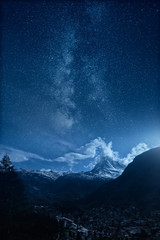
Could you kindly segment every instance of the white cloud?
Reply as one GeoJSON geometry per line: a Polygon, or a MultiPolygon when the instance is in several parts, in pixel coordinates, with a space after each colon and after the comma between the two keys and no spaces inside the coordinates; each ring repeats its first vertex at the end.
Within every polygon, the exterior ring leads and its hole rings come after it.
{"type": "MultiPolygon", "coordinates": [[[[78,148],[73,152],[71,152],[67,153],[62,156],[55,159],[47,159],[42,157],[37,154],[32,153],[19,150],[1,145],[0,146],[0,158],[1,158],[6,154],[8,154],[13,162],[17,162],[26,161],[32,158],[41,160],[49,162],[53,162],[54,161],[68,163],[72,170],[72,168],[75,164],[79,164],[82,160],[83,161],[87,159],[90,159],[89,164],[85,166],[87,170],[91,170],[96,164],[96,163],[100,161],[102,157],[108,157],[115,161],[116,161],[126,166],[138,155],[150,149],[149,148],[146,143],[140,143],[136,146],[132,148],[130,153],[125,157],[121,159],[118,153],[112,149],[112,142],[106,143],[104,139],[103,139],[99,137],[86,144],[78,148]]],[[[68,123],[68,127],[70,127],[70,123],[68,123]]]]}
{"type": "Polygon", "coordinates": [[[110,142],[107,146],[103,139],[99,137],[100,138],[95,139],[89,143],[77,149],[76,150],[75,152],[71,152],[66,154],[62,157],[55,159],[57,161],[66,162],[70,162],[68,163],[72,164],[76,163],[76,160],[83,160],[89,158],[93,158],[97,155],[97,151],[100,149],[101,154],[106,154],[108,153],[109,155],[112,154],[110,150],[111,144],[110,142]]]}
{"type": "Polygon", "coordinates": [[[99,137],[87,144],[81,147],[74,152],[72,152],[68,153],[63,156],[56,159],[54,160],[62,162],[68,162],[72,167],[74,164],[78,164],[78,161],[82,161],[88,158],[89,159],[90,158],[91,159],[90,163],[85,167],[91,169],[95,166],[97,162],[99,162],[102,157],[108,157],[115,161],[116,161],[126,166],[138,155],[145,151],[149,149],[147,145],[144,143],[140,143],[135,147],[132,148],[130,153],[125,157],[124,158],[120,158],[118,152],[113,150],[112,147],[112,142],[106,143],[104,139],[103,139],[99,137]]]}
{"type": "Polygon", "coordinates": [[[38,155],[33,153],[27,152],[20,150],[5,146],[1,145],[0,146],[0,159],[2,159],[2,158],[5,154],[9,155],[10,158],[12,162],[20,162],[29,160],[30,158],[37,159],[50,162],[52,161],[51,159],[47,159],[42,157],[38,155]]]}
{"type": "Polygon", "coordinates": [[[118,153],[117,152],[113,152],[112,149],[112,142],[109,142],[107,145],[106,142],[101,138],[99,137],[95,139],[89,143],[79,149],[82,151],[87,155],[92,158],[96,156],[97,155],[97,151],[99,151],[99,155],[108,156],[112,158],[115,158],[116,157],[118,153]]]}
{"type": "Polygon", "coordinates": [[[133,159],[138,155],[150,149],[149,148],[147,145],[148,144],[143,143],[139,143],[137,146],[132,148],[130,153],[124,158],[122,160],[125,165],[127,165],[131,162],[132,162],[133,159]]]}
{"type": "Polygon", "coordinates": [[[95,164],[99,161],[102,156],[107,156],[114,159],[117,159],[118,155],[118,153],[113,151],[112,148],[112,142],[109,142],[107,145],[106,143],[102,138],[98,137],[89,143],[81,147],[74,152],[72,152],[68,153],[63,156],[56,159],[54,160],[62,162],[67,162],[71,165],[78,164],[78,162],[76,161],[88,159],[92,159],[90,164],[87,166],[90,168],[94,167],[95,164]]]}

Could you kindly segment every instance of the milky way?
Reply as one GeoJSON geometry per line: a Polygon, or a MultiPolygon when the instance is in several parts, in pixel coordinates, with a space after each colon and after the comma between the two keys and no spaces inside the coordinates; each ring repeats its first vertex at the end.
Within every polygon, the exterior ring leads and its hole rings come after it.
{"type": "Polygon", "coordinates": [[[159,114],[160,103],[159,36],[159,27],[160,5],[158,1],[85,1],[60,1],[9,1],[2,1],[1,5],[2,19],[2,66],[1,117],[1,144],[38,154],[50,158],[56,158],[74,150],[98,137],[105,138],[106,142],[112,141],[116,149],[123,154],[140,142],[144,142],[150,146],[159,145],[159,129],[160,125],[159,114]]]}

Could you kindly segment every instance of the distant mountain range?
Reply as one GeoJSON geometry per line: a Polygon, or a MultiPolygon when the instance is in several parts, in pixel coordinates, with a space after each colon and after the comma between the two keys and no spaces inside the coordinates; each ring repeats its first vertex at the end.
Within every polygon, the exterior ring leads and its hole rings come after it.
{"type": "Polygon", "coordinates": [[[91,171],[85,172],[74,173],[70,172],[57,172],[50,170],[40,170],[42,171],[34,170],[30,170],[18,169],[18,172],[26,187],[27,192],[31,199],[37,204],[48,205],[57,203],[63,206],[65,202],[73,201],[81,199],[86,197],[90,194],[97,190],[100,186],[106,182],[110,181],[115,178],[121,174],[125,166],[120,164],[108,157],[101,159],[95,166],[91,171]]]}
{"type": "Polygon", "coordinates": [[[103,206],[107,208],[113,207],[124,208],[131,206],[135,206],[146,209],[160,208],[159,201],[160,203],[160,148],[155,148],[138,155],[125,169],[125,166],[108,157],[102,158],[91,171],[75,173],[69,172],[60,172],[49,170],[32,170],[17,169],[17,171],[24,184],[28,198],[33,205],[51,206],[56,208],[71,211],[69,210],[97,207],[103,206]]]}
{"type": "Polygon", "coordinates": [[[123,170],[125,166],[113,161],[111,158],[106,157],[96,164],[92,171],[76,173],[68,172],[57,172],[50,170],[43,170],[39,171],[37,170],[32,170],[16,169],[19,175],[23,181],[28,195],[31,201],[38,205],[49,205],[55,203],[59,203],[63,206],[65,202],[78,200],[84,198],[99,188],[103,184],[111,180],[120,175],[123,170]]]}
{"type": "Polygon", "coordinates": [[[73,201],[78,200],[84,198],[88,196],[99,188],[103,184],[111,180],[120,175],[123,170],[124,166],[119,164],[115,162],[110,158],[104,158],[96,164],[92,171],[76,173],[68,172],[57,172],[50,170],[32,170],[16,169],[19,175],[23,181],[28,195],[32,203],[39,205],[39,204],[44,205],[48,205],[57,203],[63,206],[65,202],[73,201]]]}
{"type": "Polygon", "coordinates": [[[68,169],[67,164],[65,169],[65,163],[57,163],[62,164],[61,168],[60,165],[56,168],[54,162],[46,160],[35,154],[27,153],[19,150],[15,150],[11,148],[1,147],[1,157],[6,153],[10,156],[11,160],[14,159],[14,165],[20,177],[23,181],[28,196],[33,205],[52,205],[57,203],[65,206],[64,202],[69,201],[73,201],[78,200],[84,198],[99,188],[103,183],[115,178],[121,174],[125,166],[121,165],[117,162],[108,157],[102,158],[95,166],[91,171],[75,173],[67,171],[68,169]],[[43,169],[44,165],[47,168],[53,167],[54,171],[50,169],[43,169]],[[30,170],[34,166],[40,170],[30,170]],[[61,171],[56,171],[57,169],[61,169],[61,171]]]}
{"type": "MultiPolygon", "coordinates": [[[[8,154],[16,169],[25,169],[30,171],[33,173],[35,170],[35,173],[39,171],[42,175],[43,170],[44,170],[45,175],[48,169],[48,175],[50,171],[50,176],[53,172],[59,174],[63,172],[69,172],[71,173],[69,164],[67,162],[63,162],[57,161],[53,159],[46,159],[36,154],[15,149],[0,145],[0,158],[4,157],[3,156],[3,155],[8,154]]],[[[126,165],[122,164],[118,161],[112,159],[112,158],[99,155],[97,163],[90,171],[86,171],[85,175],[83,172],[83,177],[86,176],[86,177],[91,176],[106,178],[111,179],[118,177],[123,171],[126,166],[126,165]]],[[[85,161],[79,161],[79,165],[83,165],[84,170],[85,161]]],[[[94,159],[90,160],[91,161],[95,161],[94,159]]]]}
{"type": "Polygon", "coordinates": [[[106,178],[95,176],[89,173],[68,173],[70,172],[61,173],[50,171],[29,171],[22,169],[18,169],[17,171],[24,184],[28,198],[32,205],[45,206],[57,205],[60,207],[66,206],[66,203],[78,200],[84,198],[99,188],[104,182],[109,180],[106,178]]]}

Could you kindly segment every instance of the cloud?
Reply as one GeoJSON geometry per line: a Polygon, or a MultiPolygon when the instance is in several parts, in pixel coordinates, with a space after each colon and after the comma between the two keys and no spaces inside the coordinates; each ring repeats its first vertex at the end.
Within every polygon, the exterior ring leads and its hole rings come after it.
{"type": "Polygon", "coordinates": [[[9,156],[13,163],[14,162],[18,162],[27,161],[32,158],[33,159],[37,159],[49,162],[53,161],[51,159],[47,159],[42,157],[38,155],[33,153],[27,152],[20,150],[5,146],[1,145],[0,146],[0,156],[1,160],[2,158],[5,154],[9,155],[9,156]]]}
{"type": "Polygon", "coordinates": [[[108,156],[112,158],[115,158],[116,157],[118,153],[117,152],[113,152],[112,149],[112,142],[109,142],[107,145],[106,142],[101,138],[99,137],[95,139],[89,143],[79,149],[82,151],[87,155],[88,155],[88,156],[93,158],[94,157],[98,154],[99,155],[108,156]]]}
{"type": "Polygon", "coordinates": [[[94,158],[98,155],[99,157],[102,155],[107,155],[114,158],[117,154],[116,152],[111,151],[112,144],[111,142],[107,144],[105,142],[102,138],[98,137],[89,143],[77,149],[76,150],[75,152],[71,152],[66,154],[63,156],[56,159],[54,160],[62,162],[67,162],[71,165],[77,164],[77,160],[84,160],[89,158],[93,159],[94,158]]]}
{"type": "Polygon", "coordinates": [[[63,156],[56,159],[54,160],[56,161],[69,163],[70,166],[73,166],[74,164],[78,164],[79,161],[83,161],[87,159],[91,159],[89,164],[85,166],[87,170],[88,169],[92,169],[102,158],[107,157],[111,158],[111,159],[120,163],[126,166],[138,155],[145,151],[146,151],[150,148],[144,143],[140,143],[136,146],[132,148],[130,153],[125,157],[121,159],[118,152],[113,150],[112,147],[112,142],[106,143],[104,139],[103,139],[99,137],[87,144],[81,147],[74,152],[72,152],[68,153],[63,156]]]}
{"type": "Polygon", "coordinates": [[[5,154],[9,155],[13,162],[19,162],[26,161],[32,159],[37,159],[48,162],[58,162],[67,163],[70,167],[70,169],[72,169],[74,165],[82,164],[83,168],[87,170],[89,170],[93,169],[96,164],[103,158],[103,159],[109,157],[111,160],[116,161],[124,165],[124,167],[128,165],[135,157],[145,151],[149,150],[149,147],[144,143],[140,143],[136,146],[131,149],[131,151],[126,157],[122,158],[119,156],[118,152],[113,150],[112,147],[112,142],[106,143],[105,140],[100,137],[98,137],[90,142],[72,152],[67,153],[62,156],[55,159],[47,159],[40,156],[36,154],[19,150],[1,145],[0,146],[0,158],[2,158],[5,154]],[[88,159],[89,160],[87,165],[84,161],[88,159]]]}
{"type": "Polygon", "coordinates": [[[123,158],[122,161],[125,165],[127,165],[131,162],[132,162],[133,159],[138,155],[150,149],[149,148],[147,145],[148,144],[143,143],[139,143],[137,146],[132,148],[131,151],[127,156],[128,157],[123,158]]]}

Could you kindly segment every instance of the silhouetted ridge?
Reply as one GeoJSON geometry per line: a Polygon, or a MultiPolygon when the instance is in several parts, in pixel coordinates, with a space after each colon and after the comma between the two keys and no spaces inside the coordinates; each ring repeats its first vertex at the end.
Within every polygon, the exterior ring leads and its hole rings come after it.
{"type": "Polygon", "coordinates": [[[100,204],[104,204],[107,206],[125,207],[131,205],[135,205],[140,207],[151,208],[160,208],[160,203],[159,205],[160,199],[160,148],[155,148],[141,154],[134,159],[132,163],[129,164],[120,177],[110,182],[106,183],[86,200],[87,203],[92,205],[100,206],[100,204]]]}

